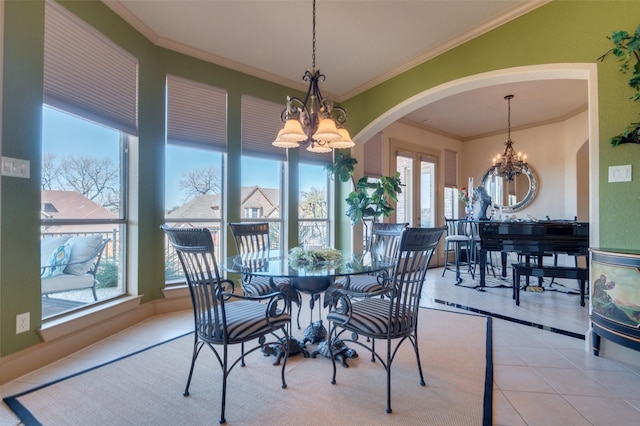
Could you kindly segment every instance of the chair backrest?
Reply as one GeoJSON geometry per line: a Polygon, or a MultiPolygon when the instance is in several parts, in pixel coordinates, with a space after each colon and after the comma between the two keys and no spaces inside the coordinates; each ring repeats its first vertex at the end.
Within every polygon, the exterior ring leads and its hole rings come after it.
{"type": "Polygon", "coordinates": [[[472,231],[469,225],[469,221],[465,219],[451,219],[445,218],[446,230],[446,237],[455,236],[464,236],[471,237],[472,231]]]}
{"type": "Polygon", "coordinates": [[[220,278],[218,266],[215,257],[213,239],[209,230],[205,228],[173,228],[162,224],[161,229],[166,233],[180,260],[190,292],[194,313],[195,329],[198,334],[209,341],[216,340],[222,340],[227,335],[224,329],[226,322],[223,298],[219,296],[224,289],[220,278]]]}
{"type": "Polygon", "coordinates": [[[399,320],[391,322],[406,330],[392,330],[393,333],[411,332],[417,322],[418,308],[424,280],[432,256],[442,236],[446,230],[446,226],[435,228],[406,228],[402,235],[394,269],[392,274],[394,293],[391,299],[391,316],[399,320]],[[401,320],[411,318],[411,322],[401,320]]]}
{"type": "Polygon", "coordinates": [[[256,222],[252,223],[229,223],[228,225],[233,235],[238,255],[250,252],[268,252],[270,249],[269,224],[266,222],[256,222]]]}
{"type": "Polygon", "coordinates": [[[367,250],[375,259],[391,258],[395,258],[399,249],[402,232],[408,227],[409,223],[374,223],[372,227],[372,236],[367,250]]]}

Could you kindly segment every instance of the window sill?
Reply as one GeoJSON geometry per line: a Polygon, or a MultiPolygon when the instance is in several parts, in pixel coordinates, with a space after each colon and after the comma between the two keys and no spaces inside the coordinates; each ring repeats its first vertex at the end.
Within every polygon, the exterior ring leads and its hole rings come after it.
{"type": "Polygon", "coordinates": [[[124,314],[135,310],[140,307],[141,296],[126,296],[104,304],[85,310],[43,323],[39,333],[44,342],[49,342],[53,340],[61,338],[71,334],[77,333],[124,314]]]}

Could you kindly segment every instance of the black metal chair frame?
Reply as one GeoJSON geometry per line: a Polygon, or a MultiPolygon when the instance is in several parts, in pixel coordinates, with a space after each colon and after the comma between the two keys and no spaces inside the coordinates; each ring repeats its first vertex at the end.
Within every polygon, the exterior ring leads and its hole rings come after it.
{"type": "MultiPolygon", "coordinates": [[[[438,228],[406,228],[402,235],[395,265],[391,273],[391,281],[389,286],[375,292],[365,293],[356,293],[340,288],[331,291],[326,300],[331,308],[327,316],[330,323],[329,339],[339,339],[359,345],[370,351],[386,370],[387,386],[386,412],[391,414],[391,365],[402,343],[407,339],[411,342],[415,353],[421,386],[425,385],[420,358],[418,342],[418,323],[419,303],[423,284],[431,258],[447,227],[438,228]],[[376,352],[373,343],[377,340],[386,340],[386,354],[384,358],[376,352]],[[368,344],[359,340],[360,336],[372,339],[372,343],[368,344]],[[349,338],[342,339],[344,332],[351,333],[349,338]],[[393,342],[399,339],[394,347],[393,342]]],[[[333,369],[331,383],[336,384],[336,361],[334,353],[330,351],[333,369]]]]}
{"type": "Polygon", "coordinates": [[[222,396],[219,423],[225,423],[226,388],[228,375],[239,362],[244,366],[245,355],[264,347],[267,342],[267,336],[271,335],[274,339],[273,344],[280,345],[284,355],[281,372],[282,388],[286,388],[285,371],[290,342],[287,330],[291,320],[288,310],[288,302],[282,292],[275,292],[262,296],[246,296],[234,294],[234,285],[232,281],[221,279],[214,253],[213,239],[209,230],[205,228],[173,228],[162,224],[161,229],[166,233],[180,260],[190,292],[194,315],[194,336],[193,353],[184,396],[188,396],[196,360],[202,348],[206,346],[212,350],[222,370],[222,396]],[[242,354],[232,362],[228,359],[228,345],[242,344],[242,354]],[[257,344],[246,352],[244,349],[244,343],[257,340],[257,344]],[[222,355],[215,346],[222,346],[222,355]]]}
{"type": "MultiPolygon", "coordinates": [[[[369,256],[373,259],[381,260],[396,257],[399,248],[402,232],[408,227],[409,223],[379,223],[377,222],[372,225],[372,234],[370,240],[367,245],[365,256],[369,256]]],[[[365,292],[376,291],[385,286],[389,278],[389,271],[386,270],[374,275],[367,275],[349,276],[336,280],[336,283],[343,285],[345,289],[352,291],[365,292]],[[351,285],[355,284],[355,288],[351,285]]]]}
{"type": "MultiPolygon", "coordinates": [[[[227,224],[234,238],[237,254],[241,256],[244,265],[258,269],[261,267],[260,262],[264,259],[268,258],[268,254],[270,250],[270,230],[268,222],[237,222],[227,224]],[[249,254],[252,258],[246,258],[249,254]]],[[[299,293],[291,291],[292,287],[289,280],[285,278],[278,278],[255,276],[248,274],[241,274],[241,284],[244,292],[249,295],[256,296],[261,296],[280,289],[281,284],[287,284],[291,290],[287,293],[299,307],[297,318],[298,329],[300,329],[301,298],[299,293]]]]}

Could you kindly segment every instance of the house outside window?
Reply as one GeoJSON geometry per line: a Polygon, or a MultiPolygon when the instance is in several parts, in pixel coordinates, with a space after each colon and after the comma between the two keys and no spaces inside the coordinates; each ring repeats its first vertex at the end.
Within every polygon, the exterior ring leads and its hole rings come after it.
{"type": "Polygon", "coordinates": [[[314,164],[300,163],[299,202],[298,212],[299,222],[298,240],[300,245],[331,247],[330,234],[330,223],[329,216],[330,206],[328,205],[329,199],[329,175],[322,164],[314,164]]]}

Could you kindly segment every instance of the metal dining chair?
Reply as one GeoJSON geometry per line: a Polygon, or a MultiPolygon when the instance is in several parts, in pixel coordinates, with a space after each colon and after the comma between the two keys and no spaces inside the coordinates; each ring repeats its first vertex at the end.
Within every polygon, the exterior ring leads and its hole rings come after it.
{"type": "MultiPolygon", "coordinates": [[[[373,259],[384,259],[395,258],[400,244],[400,238],[404,230],[410,224],[406,223],[374,223],[372,227],[372,235],[364,255],[369,256],[373,259]]],[[[383,271],[374,275],[363,275],[347,276],[336,280],[336,284],[340,285],[351,291],[361,293],[366,293],[380,290],[385,284],[389,277],[389,271],[383,271]]]]}
{"type": "MultiPolygon", "coordinates": [[[[249,261],[254,262],[262,258],[267,258],[271,247],[269,222],[243,222],[241,223],[229,223],[228,225],[234,238],[237,253],[242,259],[244,264],[248,264],[249,261]]],[[[291,291],[290,281],[285,278],[276,278],[246,274],[242,274],[241,279],[242,288],[245,294],[256,296],[264,295],[272,292],[280,288],[282,284],[286,285],[291,291]]],[[[298,314],[297,318],[298,328],[300,329],[301,296],[295,291],[286,293],[294,297],[291,301],[298,305],[298,314]]]]}
{"type": "MultiPolygon", "coordinates": [[[[447,227],[438,228],[408,228],[403,231],[394,267],[390,275],[391,281],[388,287],[365,295],[338,288],[333,290],[329,298],[330,308],[327,318],[330,322],[329,335],[330,342],[334,342],[338,339],[359,345],[374,353],[375,357],[385,369],[387,378],[386,395],[386,412],[391,414],[391,365],[400,346],[405,340],[409,340],[415,352],[421,386],[425,385],[420,359],[417,328],[420,298],[425,277],[431,258],[447,227]],[[376,340],[386,340],[386,356],[382,356],[375,351],[373,344],[376,340]],[[371,345],[359,340],[360,336],[372,339],[371,345]]],[[[330,351],[333,367],[332,384],[336,383],[336,361],[333,351],[330,351]]]]}
{"type": "Polygon", "coordinates": [[[205,228],[173,228],[162,224],[161,229],[165,232],[177,254],[183,269],[190,293],[194,316],[194,339],[192,359],[184,395],[188,396],[196,360],[204,346],[209,347],[213,352],[222,370],[222,390],[221,407],[219,423],[226,423],[225,413],[227,378],[235,366],[240,362],[244,365],[245,356],[268,345],[278,345],[284,355],[281,372],[282,388],[286,388],[285,371],[290,345],[290,341],[287,329],[291,319],[288,310],[288,302],[281,292],[275,292],[262,296],[245,296],[234,294],[234,285],[232,281],[221,279],[215,257],[213,240],[210,231],[205,228]],[[243,345],[242,354],[233,361],[228,359],[228,347],[235,344],[243,345]],[[244,343],[253,341],[257,344],[245,352],[244,343]],[[268,336],[273,336],[273,343],[267,343],[268,336]],[[215,346],[222,346],[221,353],[215,346]]]}

